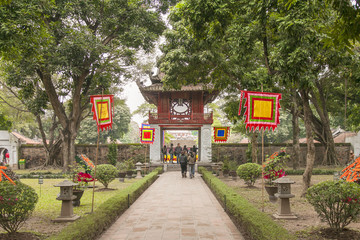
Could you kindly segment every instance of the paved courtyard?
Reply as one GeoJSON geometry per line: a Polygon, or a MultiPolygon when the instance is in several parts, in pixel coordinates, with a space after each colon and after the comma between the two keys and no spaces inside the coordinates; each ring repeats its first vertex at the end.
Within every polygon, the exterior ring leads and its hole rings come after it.
{"type": "Polygon", "coordinates": [[[183,179],[180,172],[166,172],[160,176],[158,180],[146,190],[134,204],[101,236],[100,240],[129,240],[134,239],[157,240],[175,240],[179,239],[183,240],[198,239],[235,240],[240,240],[244,239],[236,227],[232,222],[207,186],[198,174],[194,179],[183,179]]]}

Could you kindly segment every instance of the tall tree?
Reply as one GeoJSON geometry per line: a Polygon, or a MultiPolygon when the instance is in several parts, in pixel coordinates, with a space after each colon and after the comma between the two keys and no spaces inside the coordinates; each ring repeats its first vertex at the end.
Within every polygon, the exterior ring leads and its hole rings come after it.
{"type": "Polygon", "coordinates": [[[88,108],[89,102],[88,98],[90,94],[100,94],[102,90],[106,91],[113,84],[119,84],[126,72],[126,67],[134,63],[134,55],[139,48],[148,51],[153,47],[153,43],[165,28],[160,16],[160,9],[163,5],[152,5],[161,1],[129,1],[121,0],[99,1],[75,0],[52,1],[18,0],[0,6],[0,52],[6,61],[7,83],[25,90],[31,95],[34,91],[34,84],[45,92],[59,122],[61,126],[61,130],[64,171],[68,168],[69,161],[73,161],[75,157],[75,141],[82,117],[84,109],[88,108]],[[67,107],[65,103],[69,98],[71,102],[67,107]]]}
{"type": "MultiPolygon", "coordinates": [[[[311,108],[303,109],[305,125],[309,145],[307,158],[308,166],[307,172],[311,172],[315,157],[311,144],[313,128],[312,116],[321,115],[322,132],[324,141],[329,150],[331,162],[336,162],[336,155],[331,149],[333,145],[326,102],[319,102],[326,99],[326,95],[317,86],[322,80],[321,76],[329,66],[332,53],[325,49],[321,41],[323,37],[315,29],[325,29],[331,21],[332,13],[321,1],[293,1],[292,5],[287,5],[288,1],[215,1],[202,0],[200,1],[184,1],[176,6],[171,16],[172,29],[167,33],[168,41],[163,48],[165,54],[160,63],[160,67],[167,74],[164,80],[176,84],[182,84],[190,81],[195,82],[210,82],[222,89],[249,88],[255,91],[262,83],[265,91],[280,91],[291,97],[283,99],[301,99],[301,106],[305,108],[304,101],[309,100],[318,101],[318,113],[312,114],[311,108]],[[327,12],[319,17],[320,10],[327,12]]],[[[295,124],[299,113],[293,110],[295,124]]],[[[308,181],[305,186],[310,184],[311,175],[303,180],[308,181]]]]}

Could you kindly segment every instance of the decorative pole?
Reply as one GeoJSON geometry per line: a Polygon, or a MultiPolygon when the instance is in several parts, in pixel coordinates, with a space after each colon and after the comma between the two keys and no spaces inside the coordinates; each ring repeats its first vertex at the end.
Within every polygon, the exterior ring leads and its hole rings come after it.
{"type": "MultiPolygon", "coordinates": [[[[262,174],[262,212],[264,212],[264,191],[265,187],[264,182],[264,132],[265,128],[263,128],[261,132],[262,132],[262,151],[261,158],[262,174]]],[[[263,92],[263,84],[261,84],[261,92],[263,92]]]]}
{"type": "MultiPolygon", "coordinates": [[[[100,135],[99,126],[97,130],[98,135],[97,138],[97,143],[96,154],[94,170],[94,174],[93,179],[94,177],[93,185],[92,200],[92,204],[91,213],[93,213],[94,205],[94,196],[95,188],[96,174],[96,170],[98,163],[98,157],[99,145],[99,141],[100,135]]],[[[99,112],[99,119],[101,119],[102,109],[102,107],[101,107],[99,112]]],[[[102,88],[101,99],[101,103],[103,100],[103,90],[102,88]]]]}

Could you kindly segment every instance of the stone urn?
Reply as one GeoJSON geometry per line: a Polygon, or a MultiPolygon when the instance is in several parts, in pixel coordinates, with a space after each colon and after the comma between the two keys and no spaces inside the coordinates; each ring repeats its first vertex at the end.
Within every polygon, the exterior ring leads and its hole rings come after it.
{"type": "Polygon", "coordinates": [[[76,198],[72,200],[72,205],[75,207],[80,206],[80,200],[83,195],[84,191],[85,190],[73,189],[73,194],[76,198]]]}
{"type": "Polygon", "coordinates": [[[126,172],[126,176],[130,179],[131,179],[133,174],[133,170],[129,170],[126,172]]]}
{"type": "Polygon", "coordinates": [[[277,201],[277,197],[275,195],[278,191],[278,187],[273,185],[265,185],[265,189],[269,196],[269,201],[273,203],[275,203],[277,201]]]}
{"type": "Polygon", "coordinates": [[[237,180],[237,175],[236,171],[232,170],[230,171],[229,172],[230,177],[231,176],[233,180],[237,180]]]}
{"type": "Polygon", "coordinates": [[[119,180],[120,182],[124,182],[124,180],[126,176],[126,172],[119,172],[119,176],[118,174],[119,178],[119,180]]]}

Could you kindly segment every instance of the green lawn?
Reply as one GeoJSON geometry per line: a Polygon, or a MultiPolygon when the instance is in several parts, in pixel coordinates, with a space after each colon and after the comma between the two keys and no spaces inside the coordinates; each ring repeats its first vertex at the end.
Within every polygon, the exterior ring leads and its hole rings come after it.
{"type": "MultiPolygon", "coordinates": [[[[21,179],[22,182],[29,185],[35,189],[39,196],[39,200],[33,213],[33,217],[39,217],[45,221],[49,221],[56,218],[60,214],[61,206],[61,201],[56,200],[57,195],[60,191],[60,187],[55,187],[53,186],[63,181],[65,179],[44,179],[44,183],[41,185],[41,197],[40,194],[40,186],[38,183],[38,179],[21,179]]],[[[119,180],[117,179],[109,184],[109,188],[116,189],[112,191],[107,191],[95,192],[94,199],[94,210],[104,202],[108,199],[116,194],[120,191],[133,183],[137,181],[137,179],[126,179],[124,183],[119,182],[119,180]]],[[[74,207],[74,214],[82,216],[90,212],[91,212],[92,194],[93,190],[89,188],[85,190],[85,191],[81,199],[81,205],[78,207],[74,207]]],[[[95,189],[102,189],[104,187],[100,182],[95,184],[99,187],[95,189]]]]}

